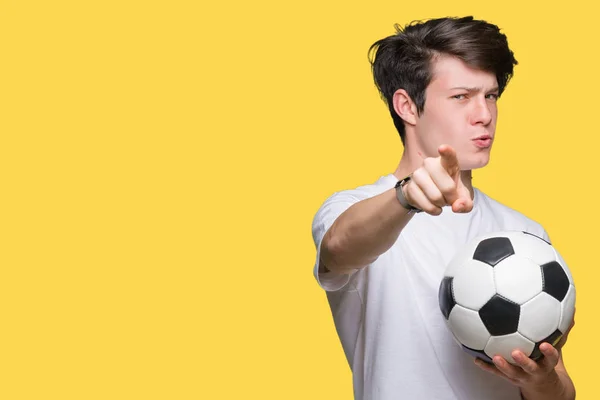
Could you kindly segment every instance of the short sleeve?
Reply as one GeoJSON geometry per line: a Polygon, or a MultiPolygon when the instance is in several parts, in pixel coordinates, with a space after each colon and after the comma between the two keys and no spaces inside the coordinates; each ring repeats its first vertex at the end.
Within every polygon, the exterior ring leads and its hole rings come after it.
{"type": "Polygon", "coordinates": [[[313,220],[312,229],[312,234],[317,253],[315,263],[313,269],[313,273],[320,287],[327,291],[336,291],[342,289],[349,281],[351,277],[356,271],[343,274],[330,271],[328,272],[319,272],[319,268],[322,240],[327,232],[339,216],[352,205],[362,200],[363,197],[349,191],[336,193],[326,200],[318,210],[313,220]]]}

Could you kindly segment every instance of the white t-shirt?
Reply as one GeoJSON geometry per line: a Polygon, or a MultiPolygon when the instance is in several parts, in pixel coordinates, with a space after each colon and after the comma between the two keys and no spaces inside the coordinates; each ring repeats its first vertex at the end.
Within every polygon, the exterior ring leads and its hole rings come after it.
{"type": "Polygon", "coordinates": [[[463,351],[446,326],[438,301],[438,289],[446,266],[459,248],[478,235],[494,231],[523,230],[550,240],[541,225],[474,189],[474,207],[470,213],[463,214],[453,213],[450,207],[444,207],[442,215],[434,216],[423,213],[416,214],[403,230],[394,245],[370,265],[351,274],[319,273],[320,245],[325,234],[337,217],[354,203],[379,194],[394,187],[397,179],[391,174],[379,178],[375,183],[335,193],[324,202],[314,217],[312,229],[317,255],[313,272],[319,284],[326,292],[338,335],[353,374],[354,395],[356,400],[390,400],[394,399],[427,400],[520,400],[520,390],[503,379],[482,370],[473,363],[473,357],[463,351]]]}

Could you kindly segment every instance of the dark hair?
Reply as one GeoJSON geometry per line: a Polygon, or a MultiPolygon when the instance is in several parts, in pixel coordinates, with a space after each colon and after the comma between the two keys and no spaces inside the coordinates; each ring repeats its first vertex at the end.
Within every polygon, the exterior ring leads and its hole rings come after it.
{"type": "Polygon", "coordinates": [[[369,60],[371,64],[374,80],[382,98],[387,104],[394,123],[404,144],[405,134],[404,122],[396,113],[393,106],[393,95],[399,89],[404,89],[416,105],[419,114],[424,111],[425,91],[432,78],[432,61],[435,57],[443,54],[457,57],[473,68],[496,74],[500,96],[513,74],[513,65],[518,65],[513,53],[509,48],[507,39],[497,26],[481,20],[474,20],[472,16],[459,18],[441,18],[424,21],[414,21],[402,28],[398,24],[394,25],[397,33],[376,42],[369,48],[369,60]]]}

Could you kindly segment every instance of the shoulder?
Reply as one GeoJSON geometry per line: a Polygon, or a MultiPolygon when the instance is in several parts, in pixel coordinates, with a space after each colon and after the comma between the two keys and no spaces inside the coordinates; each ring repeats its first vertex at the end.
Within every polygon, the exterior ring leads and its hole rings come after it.
{"type": "Polygon", "coordinates": [[[325,199],[321,206],[321,208],[330,203],[340,202],[353,203],[378,195],[389,189],[393,188],[397,180],[392,174],[381,176],[372,183],[361,185],[353,188],[343,189],[335,192],[325,199]]]}
{"type": "Polygon", "coordinates": [[[511,207],[487,195],[477,188],[479,197],[482,208],[486,209],[492,212],[495,218],[499,220],[500,223],[508,229],[514,229],[523,230],[541,237],[547,238],[548,236],[543,226],[537,221],[531,218],[511,207]]]}
{"type": "Polygon", "coordinates": [[[366,184],[352,188],[340,190],[335,192],[325,199],[320,205],[313,219],[313,230],[320,225],[327,227],[343,212],[352,205],[361,201],[380,194],[394,187],[396,180],[392,173],[388,175],[381,176],[372,183],[366,184]]]}

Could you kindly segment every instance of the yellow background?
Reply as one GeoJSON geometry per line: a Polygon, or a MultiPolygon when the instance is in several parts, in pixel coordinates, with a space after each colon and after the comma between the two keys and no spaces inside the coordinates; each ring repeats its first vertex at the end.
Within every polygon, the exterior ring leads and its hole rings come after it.
{"type": "Polygon", "coordinates": [[[596,344],[598,333],[598,145],[597,14],[581,0],[555,7],[546,3],[465,1],[288,2],[62,1],[1,1],[0,6],[0,186],[1,190],[0,247],[0,399],[351,399],[351,376],[333,326],[325,296],[312,277],[315,251],[311,236],[312,216],[332,192],[365,184],[395,169],[401,153],[400,140],[372,82],[366,51],[374,41],[393,33],[393,23],[451,15],[473,15],[502,26],[520,64],[500,103],[498,134],[490,165],[474,175],[477,187],[543,224],[571,267],[578,289],[577,324],[563,353],[581,399],[599,399],[595,373],[600,350],[596,344]]]}

